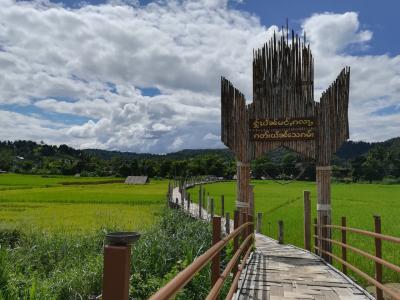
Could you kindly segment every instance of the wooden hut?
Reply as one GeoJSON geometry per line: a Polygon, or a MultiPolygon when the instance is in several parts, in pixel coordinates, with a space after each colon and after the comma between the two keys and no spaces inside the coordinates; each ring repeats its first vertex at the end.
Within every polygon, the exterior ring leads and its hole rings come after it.
{"type": "Polygon", "coordinates": [[[150,182],[148,176],[128,176],[125,181],[125,184],[136,185],[143,185],[150,182]]]}

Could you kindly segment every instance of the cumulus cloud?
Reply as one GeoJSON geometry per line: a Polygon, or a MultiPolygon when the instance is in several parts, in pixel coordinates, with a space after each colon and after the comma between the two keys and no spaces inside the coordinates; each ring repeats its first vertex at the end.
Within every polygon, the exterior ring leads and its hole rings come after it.
{"type": "MultiPolygon", "coordinates": [[[[252,79],[251,71],[252,50],[261,46],[279,28],[274,25],[267,27],[261,24],[258,17],[229,7],[226,0],[164,0],[142,6],[136,1],[112,1],[102,5],[86,5],[76,8],[68,8],[45,1],[29,1],[0,0],[0,113],[2,125],[0,139],[28,138],[53,143],[67,143],[80,148],[90,147],[136,151],[166,152],[187,148],[222,147],[219,139],[220,127],[219,87],[221,75],[228,77],[251,101],[252,79]],[[48,113],[59,116],[58,122],[47,120],[48,113]],[[155,89],[160,92],[147,97],[146,88],[155,89]],[[61,121],[70,118],[75,121],[70,125],[61,121]],[[17,108],[24,108],[24,114],[17,108]]],[[[360,29],[357,13],[351,12],[343,14],[320,13],[303,20],[302,27],[306,32],[316,58],[316,94],[327,88],[344,65],[352,66],[351,107],[351,135],[352,139],[381,140],[396,135],[399,122],[399,114],[377,115],[375,111],[398,103],[400,80],[400,57],[362,55],[358,56],[347,54],[350,48],[366,49],[372,38],[372,32],[360,29]]]]}
{"type": "Polygon", "coordinates": [[[354,55],[348,54],[352,47],[358,47],[360,51],[368,46],[367,42],[371,41],[373,34],[367,30],[360,30],[360,25],[357,13],[352,12],[341,14],[326,13],[311,16],[302,23],[302,28],[307,34],[315,59],[315,81],[316,97],[320,95],[335,78],[344,66],[351,66],[350,104],[349,109],[350,133],[351,138],[355,140],[380,141],[399,135],[400,121],[400,111],[394,109],[400,102],[399,94],[400,88],[400,55],[392,57],[386,54],[378,55],[354,55]],[[385,115],[376,113],[384,108],[388,108],[385,115]]]}

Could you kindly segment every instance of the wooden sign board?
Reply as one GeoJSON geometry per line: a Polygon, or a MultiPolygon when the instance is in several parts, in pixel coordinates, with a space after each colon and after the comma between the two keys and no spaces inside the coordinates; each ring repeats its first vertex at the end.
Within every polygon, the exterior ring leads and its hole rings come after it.
{"type": "Polygon", "coordinates": [[[251,119],[249,123],[249,136],[251,141],[285,141],[308,140],[314,140],[316,136],[315,131],[316,122],[314,118],[309,118],[306,117],[302,118],[267,119],[251,119]]]}

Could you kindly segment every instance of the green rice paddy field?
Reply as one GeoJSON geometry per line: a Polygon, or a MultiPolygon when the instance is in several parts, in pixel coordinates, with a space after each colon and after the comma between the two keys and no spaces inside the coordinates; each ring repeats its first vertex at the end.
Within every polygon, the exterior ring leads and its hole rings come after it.
{"type": "MultiPolygon", "coordinates": [[[[94,232],[104,228],[117,228],[121,230],[132,230],[141,231],[150,228],[164,207],[168,181],[151,180],[150,184],[139,186],[132,186],[121,183],[103,183],[99,181],[110,181],[116,178],[45,177],[32,175],[0,174],[0,228],[16,228],[20,230],[76,234],[84,232],[94,232]]],[[[400,237],[400,185],[362,184],[332,184],[332,210],[334,223],[339,224],[341,216],[347,216],[348,226],[370,230],[373,230],[373,215],[380,215],[382,219],[382,233],[400,237]]],[[[303,247],[303,190],[310,190],[314,218],[316,214],[316,188],[314,183],[306,182],[297,182],[287,185],[282,185],[268,181],[253,181],[255,196],[255,211],[263,213],[262,233],[277,238],[277,220],[283,220],[285,227],[285,242],[303,247]]],[[[220,212],[220,196],[225,195],[225,209],[233,214],[236,185],[234,181],[205,185],[206,192],[215,199],[216,213],[220,212]]],[[[374,241],[370,238],[348,233],[348,240],[352,245],[373,253],[374,241]]],[[[383,242],[384,258],[400,266],[400,245],[383,242]]],[[[370,274],[374,275],[374,264],[359,256],[348,253],[349,260],[354,264],[370,274]]],[[[386,282],[400,282],[400,276],[385,269],[384,278],[386,282]]],[[[198,186],[190,190],[192,200],[197,201],[198,186]]],[[[335,253],[340,255],[339,249],[335,248],[335,253]]],[[[338,239],[340,235],[336,234],[334,238],[338,239]]]]}
{"type": "MultiPolygon", "coordinates": [[[[373,215],[381,215],[382,225],[382,233],[399,237],[400,233],[400,185],[366,184],[332,184],[332,205],[333,223],[339,225],[342,216],[347,216],[347,226],[373,231],[374,227],[373,215]]],[[[277,239],[278,225],[278,220],[284,220],[285,241],[303,248],[303,191],[308,189],[311,193],[312,209],[312,218],[316,218],[316,183],[304,182],[296,182],[291,184],[283,185],[268,181],[253,181],[255,197],[255,212],[263,212],[263,218],[262,233],[277,239]]],[[[235,182],[226,182],[222,183],[204,185],[206,191],[215,202],[215,210],[217,215],[221,208],[221,195],[225,196],[225,210],[233,215],[236,187],[235,182]]],[[[348,243],[374,254],[374,239],[351,233],[348,233],[348,243]]],[[[383,241],[383,258],[400,266],[400,245],[383,241]]],[[[374,263],[348,251],[348,258],[355,265],[372,275],[374,274],[374,263]]],[[[385,269],[384,277],[387,282],[400,282],[400,275],[385,269]]],[[[197,201],[199,187],[190,190],[191,198],[197,201]]],[[[339,232],[334,232],[334,239],[340,240],[339,232]]],[[[340,255],[340,249],[334,245],[335,254],[340,255]]]]}
{"type": "Polygon", "coordinates": [[[116,178],[81,178],[60,176],[56,177],[45,177],[34,175],[2,174],[0,178],[0,226],[31,230],[76,232],[93,231],[103,228],[117,228],[125,230],[143,230],[153,224],[155,219],[165,204],[165,196],[168,182],[152,180],[149,184],[141,186],[126,185],[122,183],[105,183],[116,178]]]}

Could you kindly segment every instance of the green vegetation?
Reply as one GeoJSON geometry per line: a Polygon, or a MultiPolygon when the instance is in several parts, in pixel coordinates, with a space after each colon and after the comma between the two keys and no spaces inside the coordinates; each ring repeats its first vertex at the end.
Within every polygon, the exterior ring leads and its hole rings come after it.
{"type": "MultiPolygon", "coordinates": [[[[87,299],[91,295],[97,295],[101,294],[102,267],[103,263],[102,246],[105,232],[122,229],[118,226],[111,228],[104,228],[92,233],[68,235],[63,232],[55,232],[51,234],[41,233],[34,229],[30,232],[15,230],[0,230],[0,299],[12,300],[17,299],[47,299],[87,299]]],[[[211,243],[211,237],[209,225],[201,221],[196,221],[180,212],[164,209],[155,225],[150,229],[142,233],[141,239],[134,245],[132,253],[130,297],[137,299],[146,299],[166,283],[191,262],[194,258],[208,249],[211,243]]],[[[203,299],[208,291],[210,271],[208,266],[189,283],[183,291],[178,295],[177,299],[203,299]]]]}
{"type": "MultiPolygon", "coordinates": [[[[340,224],[340,218],[346,215],[348,226],[373,231],[374,226],[373,215],[380,215],[382,220],[382,233],[399,237],[400,227],[399,217],[400,213],[400,185],[366,184],[332,184],[332,202],[333,224],[340,224]]],[[[262,233],[277,239],[277,220],[283,220],[285,228],[285,241],[303,248],[303,190],[311,191],[312,208],[313,218],[316,218],[316,188],[315,183],[307,182],[297,182],[290,184],[282,185],[268,181],[261,181],[253,180],[255,197],[255,212],[263,212],[263,220],[262,233]]],[[[233,215],[235,199],[236,183],[232,181],[222,183],[205,185],[206,192],[214,199],[216,213],[220,212],[220,195],[225,195],[225,209],[233,215]]],[[[374,242],[371,238],[349,233],[348,238],[348,243],[374,254],[374,242]]],[[[385,259],[400,266],[400,247],[396,244],[383,242],[383,253],[385,259]]],[[[372,262],[358,255],[354,255],[349,251],[349,260],[354,264],[372,275],[374,274],[374,266],[372,262]]],[[[384,278],[386,282],[400,282],[400,275],[385,269],[384,278]]],[[[195,202],[198,198],[198,187],[190,190],[191,197],[195,202]]],[[[340,240],[339,232],[335,232],[335,239],[340,240]]],[[[336,255],[341,251],[335,247],[336,255]]]]}
{"type": "Polygon", "coordinates": [[[7,173],[5,174],[0,174],[0,190],[28,189],[32,188],[45,187],[59,187],[64,185],[73,184],[81,184],[83,185],[93,183],[105,183],[118,179],[114,177],[79,177],[56,175],[37,175],[21,174],[7,173]]]}
{"type": "MultiPolygon", "coordinates": [[[[100,294],[102,259],[102,244],[105,232],[113,230],[135,230],[143,233],[143,237],[135,247],[132,266],[132,283],[131,296],[143,300],[168,281],[210,245],[210,232],[208,224],[192,220],[179,213],[164,209],[168,180],[151,180],[150,185],[132,186],[119,183],[106,183],[116,178],[26,175],[16,174],[0,174],[0,299],[76,299],[100,294]]],[[[399,214],[400,185],[391,184],[353,184],[335,183],[332,188],[333,220],[338,225],[341,216],[347,216],[349,226],[373,231],[373,214],[382,216],[382,233],[397,236],[400,231],[399,214]]],[[[276,239],[278,219],[285,222],[285,241],[303,247],[303,190],[311,190],[312,208],[316,207],[316,188],[314,183],[302,181],[283,186],[270,181],[253,180],[256,202],[256,212],[264,213],[262,232],[276,239]]],[[[206,190],[215,201],[215,212],[220,211],[220,196],[224,194],[226,211],[233,213],[236,187],[236,182],[232,182],[205,185],[206,190]]],[[[207,268],[189,284],[178,299],[196,299],[198,295],[204,296],[209,287],[209,269],[207,268]]],[[[373,239],[349,233],[348,240],[350,244],[373,253],[373,239]]],[[[399,246],[383,242],[384,259],[400,265],[400,251],[399,246]]],[[[373,276],[375,265],[365,259],[349,252],[349,261],[373,276]]],[[[400,282],[400,275],[385,269],[384,278],[386,282],[400,282]]],[[[193,200],[197,201],[198,191],[198,186],[190,191],[193,200]]],[[[352,274],[361,284],[366,283],[352,274]]],[[[336,255],[340,251],[335,247],[336,255]]],[[[227,255],[232,250],[228,247],[227,255]]],[[[313,208],[313,218],[316,212],[313,208]]]]}
{"type": "Polygon", "coordinates": [[[138,230],[145,229],[153,224],[157,215],[165,204],[165,195],[168,183],[167,181],[153,180],[147,185],[126,185],[122,183],[102,184],[86,184],[101,181],[106,182],[116,178],[79,178],[68,176],[44,177],[38,175],[0,174],[0,219],[2,227],[13,228],[34,228],[47,231],[93,231],[103,226],[110,226],[117,225],[123,229],[138,230]],[[62,185],[71,182],[78,185],[62,185]]]}
{"type": "MultiPolygon", "coordinates": [[[[134,153],[91,149],[85,150],[76,150],[65,145],[52,146],[42,143],[38,144],[31,141],[20,141],[8,142],[0,142],[0,170],[22,174],[70,175],[79,174],[83,177],[113,176],[124,177],[131,175],[145,175],[164,178],[183,177],[202,175],[213,175],[226,178],[232,178],[236,172],[236,166],[232,152],[226,149],[184,150],[163,155],[153,154],[140,154],[134,153]]],[[[341,147],[332,161],[333,169],[333,176],[337,181],[348,182],[370,182],[383,181],[389,184],[400,183],[400,138],[395,138],[381,143],[347,142],[341,147]]],[[[315,164],[305,160],[302,156],[282,148],[271,152],[252,162],[252,177],[259,179],[265,178],[290,179],[296,177],[306,180],[315,180],[315,164]]]]}

